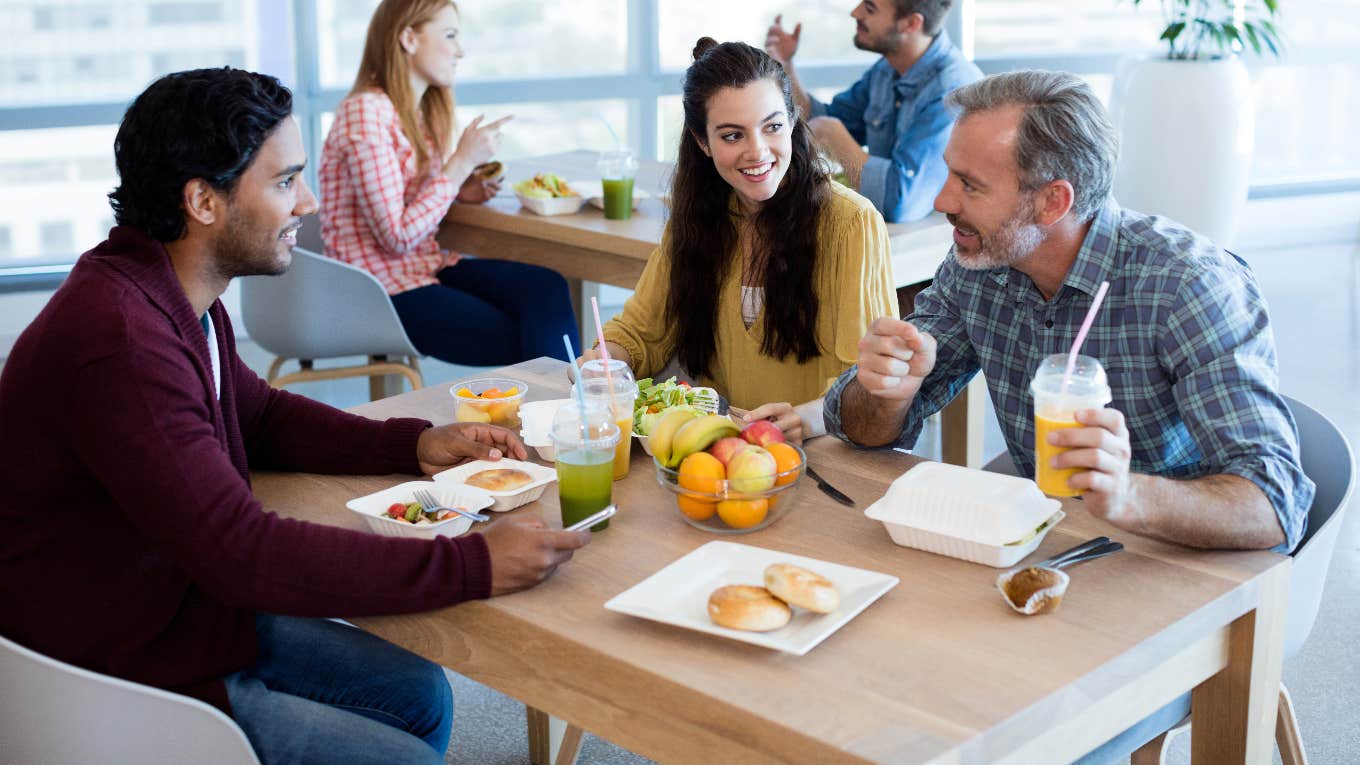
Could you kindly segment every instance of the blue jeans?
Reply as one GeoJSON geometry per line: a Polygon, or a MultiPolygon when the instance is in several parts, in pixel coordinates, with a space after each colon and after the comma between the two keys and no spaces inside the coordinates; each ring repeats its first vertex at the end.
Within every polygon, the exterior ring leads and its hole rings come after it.
{"type": "Polygon", "coordinates": [[[1187,693],[1135,724],[1125,731],[1076,761],[1073,765],[1110,765],[1130,756],[1133,752],[1152,739],[1173,727],[1191,711],[1191,694],[1187,693]]]}
{"type": "Polygon", "coordinates": [[[326,620],[259,614],[256,622],[261,654],[256,664],[224,678],[235,718],[264,765],[279,763],[350,763],[384,765],[395,763],[443,764],[452,728],[453,699],[441,667],[354,627],[326,620]]]}
{"type": "Polygon", "coordinates": [[[543,356],[567,360],[561,337],[566,333],[579,353],[580,349],[577,325],[565,279],[553,270],[515,262],[465,257],[456,264],[437,273],[440,284],[421,287],[391,296],[393,305],[411,341],[421,353],[449,363],[477,366],[501,366],[543,356]]]}

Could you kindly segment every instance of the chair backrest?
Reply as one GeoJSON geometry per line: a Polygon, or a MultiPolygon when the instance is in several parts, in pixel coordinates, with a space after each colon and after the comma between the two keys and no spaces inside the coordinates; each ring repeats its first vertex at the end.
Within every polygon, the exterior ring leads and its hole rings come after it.
{"type": "Polygon", "coordinates": [[[379,281],[366,271],[298,247],[293,250],[291,267],[280,276],[252,276],[241,279],[241,300],[244,323],[250,338],[267,351],[286,358],[315,359],[360,355],[419,355],[404,330],[389,297],[379,281]]]}
{"type": "Polygon", "coordinates": [[[111,677],[60,662],[0,637],[0,674],[5,689],[0,694],[0,760],[31,765],[94,762],[116,765],[175,765],[186,762],[201,765],[260,765],[242,730],[222,711],[195,699],[111,677]]]}
{"type": "Polygon", "coordinates": [[[1301,461],[1304,472],[1318,487],[1308,518],[1308,526],[1304,539],[1294,553],[1287,612],[1284,657],[1289,658],[1297,654],[1310,633],[1316,618],[1327,573],[1354,484],[1355,474],[1354,456],[1348,441],[1337,426],[1311,406],[1284,396],[1298,427],[1301,461]]]}

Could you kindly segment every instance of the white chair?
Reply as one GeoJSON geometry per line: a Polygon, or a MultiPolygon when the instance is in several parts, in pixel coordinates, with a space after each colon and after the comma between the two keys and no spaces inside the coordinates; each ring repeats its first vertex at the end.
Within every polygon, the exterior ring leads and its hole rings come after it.
{"type": "Polygon", "coordinates": [[[369,376],[371,398],[383,397],[385,375],[402,375],[415,390],[423,386],[418,360],[419,354],[408,337],[384,288],[376,278],[364,270],[298,247],[293,250],[292,265],[286,273],[278,276],[252,276],[241,279],[241,301],[244,324],[251,339],[276,356],[266,378],[277,388],[293,383],[369,376]],[[317,369],[312,366],[315,359],[367,355],[368,364],[317,369]],[[280,376],[280,369],[288,359],[298,359],[300,370],[280,376]]]}
{"type": "Polygon", "coordinates": [[[35,765],[95,762],[111,765],[260,765],[242,730],[226,714],[202,701],[83,669],[52,659],[0,636],[0,724],[0,761],[35,765]]]}
{"type": "MultiPolygon", "coordinates": [[[[1285,400],[1297,422],[1303,471],[1317,484],[1316,496],[1310,509],[1306,534],[1293,556],[1286,615],[1284,659],[1288,660],[1299,653],[1315,622],[1327,573],[1354,484],[1355,463],[1350,444],[1337,426],[1312,407],[1286,396],[1285,400]]],[[[1281,682],[1275,739],[1284,765],[1305,765],[1307,761],[1288,689],[1281,682]]],[[[1166,746],[1174,735],[1189,728],[1188,719],[1153,739],[1133,753],[1130,765],[1159,765],[1164,762],[1166,746]]]]}

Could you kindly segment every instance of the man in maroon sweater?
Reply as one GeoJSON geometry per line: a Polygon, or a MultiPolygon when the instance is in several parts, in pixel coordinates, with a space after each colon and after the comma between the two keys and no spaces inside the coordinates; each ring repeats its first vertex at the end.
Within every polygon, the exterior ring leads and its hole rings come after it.
{"type": "Polygon", "coordinates": [[[299,216],[316,211],[316,201],[300,176],[306,159],[288,91],[272,77],[220,68],[175,74],[155,82],[127,111],[114,146],[121,185],[110,195],[118,224],[105,242],[82,256],[67,280],[19,339],[0,376],[0,627],[0,633],[43,653],[83,667],[205,699],[234,714],[264,762],[442,762],[450,731],[453,704],[441,669],[353,627],[312,617],[390,614],[435,608],[533,586],[590,539],[587,532],[550,531],[536,518],[516,516],[459,539],[402,540],[284,519],[263,510],[250,491],[249,467],[347,474],[433,472],[471,458],[526,455],[517,436],[482,424],[438,427],[417,419],[369,420],[270,387],[238,359],[228,315],[218,299],[234,276],[281,273],[289,264],[299,216]]]}

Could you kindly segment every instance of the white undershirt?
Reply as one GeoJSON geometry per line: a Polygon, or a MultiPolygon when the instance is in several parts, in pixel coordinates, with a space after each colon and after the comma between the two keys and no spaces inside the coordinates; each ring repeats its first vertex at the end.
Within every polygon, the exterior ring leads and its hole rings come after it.
{"type": "Polygon", "coordinates": [[[202,321],[205,326],[211,367],[213,374],[215,396],[220,399],[221,391],[221,375],[218,345],[214,326],[209,314],[205,313],[202,321]]]}
{"type": "Polygon", "coordinates": [[[743,285],[741,289],[741,309],[743,322],[746,328],[750,329],[754,324],[763,306],[763,295],[764,291],[762,287],[750,287],[743,285]]]}

